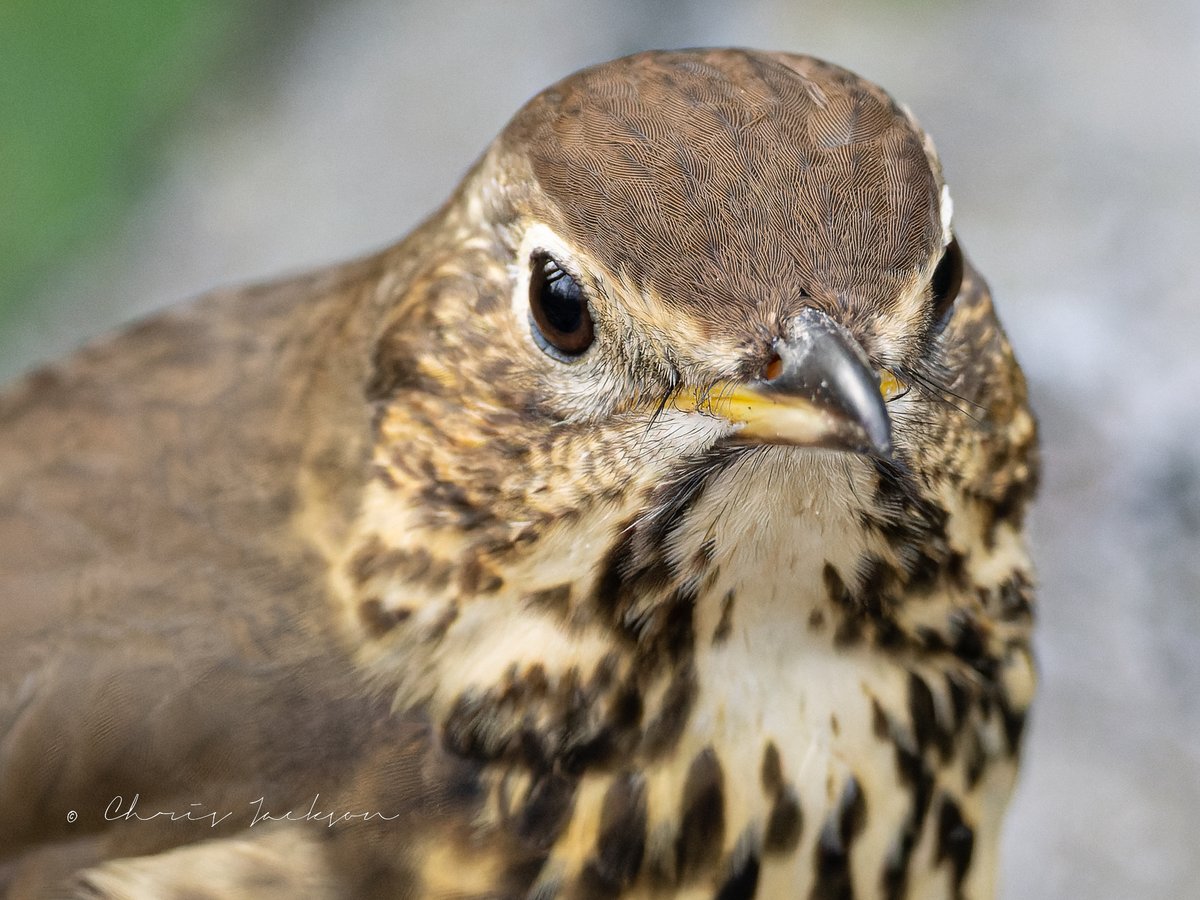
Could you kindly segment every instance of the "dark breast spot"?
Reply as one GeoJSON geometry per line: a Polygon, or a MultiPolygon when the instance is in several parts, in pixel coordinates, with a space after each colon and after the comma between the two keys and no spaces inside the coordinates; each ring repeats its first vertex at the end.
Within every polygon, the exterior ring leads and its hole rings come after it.
{"type": "Polygon", "coordinates": [[[885,861],[881,879],[882,895],[890,900],[899,900],[907,895],[909,869],[911,858],[924,823],[933,794],[934,778],[925,754],[902,734],[902,730],[876,699],[872,698],[873,727],[875,736],[892,744],[894,749],[896,771],[899,783],[908,789],[910,796],[908,812],[902,825],[897,831],[885,861]]]}
{"type": "Polygon", "coordinates": [[[488,761],[497,759],[509,750],[518,732],[519,721],[511,704],[501,705],[493,691],[466,691],[456,699],[442,724],[443,743],[451,753],[464,758],[488,761]]]}
{"type": "Polygon", "coordinates": [[[725,805],[723,772],[715,750],[709,747],[699,753],[692,761],[685,781],[680,811],[680,826],[676,842],[677,869],[681,881],[685,881],[713,866],[718,861],[725,828],[725,805]]]}
{"type": "Polygon", "coordinates": [[[412,615],[412,610],[406,607],[392,608],[386,607],[379,597],[370,597],[362,602],[359,607],[359,616],[362,623],[372,637],[377,638],[382,637],[397,625],[407,620],[412,615]]]}
{"type": "Polygon", "coordinates": [[[811,900],[850,900],[854,895],[850,866],[850,858],[853,842],[864,826],[867,812],[865,799],[856,778],[851,775],[845,783],[836,808],[830,814],[823,825],[816,848],[816,879],[810,896],[811,900]]]}
{"type": "Polygon", "coordinates": [[[382,578],[413,582],[436,592],[448,585],[451,575],[451,565],[445,561],[435,560],[426,549],[409,550],[387,546],[377,534],[366,541],[351,558],[347,566],[347,573],[357,586],[362,587],[375,578],[382,578]]]}
{"type": "Polygon", "coordinates": [[[956,894],[959,890],[972,860],[974,841],[974,830],[965,820],[958,805],[950,795],[943,793],[940,798],[940,808],[938,819],[937,861],[949,860],[956,894]]]}
{"type": "Polygon", "coordinates": [[[895,748],[897,769],[902,783],[907,784],[911,797],[908,815],[896,835],[885,862],[882,878],[883,894],[889,899],[906,897],[911,859],[925,821],[933,791],[934,778],[922,756],[906,750],[898,743],[895,748]]]}
{"type": "Polygon", "coordinates": [[[648,758],[655,759],[674,748],[683,732],[693,707],[698,687],[694,668],[688,664],[680,667],[672,676],[671,681],[664,695],[658,713],[646,724],[641,743],[641,751],[648,758]]]}
{"type": "Polygon", "coordinates": [[[768,741],[764,751],[761,769],[761,778],[763,789],[769,794],[773,794],[781,788],[783,783],[782,763],[778,749],[773,741],[768,741]]]}
{"type": "Polygon", "coordinates": [[[977,786],[987,768],[988,758],[980,728],[984,727],[979,723],[973,728],[969,729],[965,734],[964,760],[966,785],[971,791],[977,786]]]}
{"type": "Polygon", "coordinates": [[[872,707],[872,729],[875,737],[882,740],[886,739],[891,740],[891,728],[887,716],[877,698],[872,697],[871,703],[872,707]]]}
{"type": "Polygon", "coordinates": [[[799,799],[793,787],[785,782],[781,758],[777,747],[773,741],[768,741],[764,751],[760,774],[763,791],[773,799],[772,807],[763,826],[762,844],[764,853],[769,854],[789,853],[798,845],[802,829],[802,815],[799,799]]]}
{"type": "Polygon", "coordinates": [[[714,631],[712,641],[714,645],[722,644],[728,639],[732,632],[733,611],[736,598],[735,592],[731,590],[724,595],[721,603],[719,621],[714,631]]]}
{"type": "Polygon", "coordinates": [[[779,791],[773,804],[766,823],[763,840],[764,851],[769,854],[785,854],[794,851],[798,844],[803,830],[803,816],[798,796],[792,786],[784,786],[779,791]]]}
{"type": "Polygon", "coordinates": [[[458,575],[458,586],[461,593],[467,596],[493,594],[503,586],[503,579],[495,572],[489,566],[478,554],[472,554],[460,568],[458,575]]]}
{"type": "Polygon", "coordinates": [[[970,687],[961,675],[953,671],[946,671],[945,677],[947,692],[950,702],[953,715],[953,732],[955,737],[967,720],[971,705],[972,695],[970,687]]]}
{"type": "Polygon", "coordinates": [[[920,675],[910,671],[908,681],[908,705],[915,740],[919,749],[923,750],[931,744],[937,745],[943,759],[947,758],[952,748],[952,735],[939,726],[934,698],[930,687],[920,675]]]}
{"type": "Polygon", "coordinates": [[[551,847],[569,820],[573,809],[577,784],[575,779],[559,773],[549,773],[537,779],[531,787],[527,797],[517,816],[516,833],[538,851],[544,851],[551,847]]]}
{"type": "Polygon", "coordinates": [[[569,612],[572,589],[569,582],[552,587],[537,591],[527,595],[523,599],[532,606],[549,610],[565,618],[569,612]]]}
{"type": "Polygon", "coordinates": [[[860,619],[855,613],[853,608],[854,600],[844,582],[833,565],[826,563],[823,569],[823,579],[828,601],[832,609],[839,613],[834,638],[837,645],[841,647],[851,646],[862,638],[862,628],[860,619]]]}
{"type": "Polygon", "coordinates": [[[1010,755],[1014,757],[1018,754],[1026,721],[1026,713],[1022,710],[1016,708],[1009,705],[1006,698],[1001,698],[1001,709],[1007,748],[1010,755]]]}
{"type": "Polygon", "coordinates": [[[828,600],[832,607],[845,607],[851,600],[848,589],[834,566],[827,562],[823,569],[823,579],[828,600]]]}
{"type": "MultiPolygon", "coordinates": [[[[1009,755],[1015,757],[1019,751],[1026,721],[1027,709],[1012,701],[1002,680],[997,689],[997,703],[1001,714],[1007,748],[1009,755]]],[[[1006,653],[1004,663],[1005,668],[1012,666],[1015,661],[1016,654],[1026,652],[1019,649],[1010,648],[1006,653]]]]}
{"type": "Polygon", "coordinates": [[[347,565],[347,572],[356,585],[361,586],[378,575],[392,569],[397,558],[394,551],[387,546],[378,535],[372,535],[355,553],[347,565]]]}
{"type": "Polygon", "coordinates": [[[995,593],[999,607],[999,617],[1004,621],[1028,621],[1032,616],[1032,586],[1028,578],[1021,571],[1015,571],[1011,577],[1003,582],[995,593]]]}
{"type": "Polygon", "coordinates": [[[586,865],[583,876],[583,893],[593,896],[616,895],[631,884],[640,870],[645,850],[647,819],[645,780],[640,773],[626,772],[617,776],[607,789],[603,803],[596,847],[593,855],[586,865]]]}
{"type": "Polygon", "coordinates": [[[994,670],[995,662],[988,656],[986,636],[981,625],[972,614],[964,611],[957,611],[951,614],[948,622],[951,649],[959,658],[970,664],[980,672],[986,674],[994,670]]]}
{"type": "Polygon", "coordinates": [[[715,900],[753,900],[756,894],[759,879],[760,863],[758,857],[750,854],[738,865],[734,869],[715,894],[715,900]]]}

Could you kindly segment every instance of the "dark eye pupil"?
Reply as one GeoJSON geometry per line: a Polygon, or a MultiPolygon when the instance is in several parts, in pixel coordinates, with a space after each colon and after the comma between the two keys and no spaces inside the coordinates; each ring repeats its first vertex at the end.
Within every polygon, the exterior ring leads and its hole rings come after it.
{"type": "Polygon", "coordinates": [[[583,316],[584,308],[580,289],[571,276],[560,271],[547,279],[542,289],[541,304],[550,328],[555,331],[565,334],[570,334],[580,329],[583,316]]]}
{"type": "Polygon", "coordinates": [[[530,286],[530,308],[535,340],[550,355],[561,360],[580,355],[590,346],[594,338],[593,325],[584,295],[578,283],[551,257],[545,254],[538,254],[533,257],[530,286]]]}
{"type": "Polygon", "coordinates": [[[961,250],[956,239],[952,239],[945,249],[941,258],[931,278],[931,295],[933,307],[933,320],[937,329],[944,326],[954,302],[962,285],[964,264],[961,250]]]}

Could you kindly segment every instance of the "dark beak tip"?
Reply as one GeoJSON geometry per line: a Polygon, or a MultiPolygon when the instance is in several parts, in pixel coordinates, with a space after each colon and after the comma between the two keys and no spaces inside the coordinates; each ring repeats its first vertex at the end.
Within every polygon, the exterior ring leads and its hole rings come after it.
{"type": "Polygon", "coordinates": [[[891,423],[884,399],[880,393],[878,377],[860,344],[844,327],[816,309],[807,309],[800,319],[801,329],[794,339],[777,342],[776,351],[782,363],[780,376],[772,381],[772,388],[805,397],[825,410],[836,424],[831,430],[828,446],[889,460],[894,456],[891,423]]]}
{"type": "Polygon", "coordinates": [[[894,460],[894,447],[889,424],[876,422],[868,423],[858,420],[849,420],[846,424],[846,433],[842,442],[834,444],[834,448],[846,450],[863,455],[889,461],[894,460]]]}
{"type": "Polygon", "coordinates": [[[874,444],[870,449],[870,455],[888,462],[894,462],[895,458],[894,453],[894,446],[890,441],[874,444]]]}
{"type": "Polygon", "coordinates": [[[890,423],[886,417],[885,409],[885,417],[881,422],[881,427],[869,429],[868,436],[870,451],[875,454],[885,459],[892,459],[894,452],[894,445],[891,432],[890,423]]]}

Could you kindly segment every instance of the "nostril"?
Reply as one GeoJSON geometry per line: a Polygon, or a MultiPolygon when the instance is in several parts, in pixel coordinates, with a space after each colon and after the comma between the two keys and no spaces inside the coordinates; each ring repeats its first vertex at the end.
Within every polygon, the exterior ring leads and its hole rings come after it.
{"type": "Polygon", "coordinates": [[[783,371],[783,363],[781,358],[778,354],[774,354],[763,369],[762,378],[767,381],[773,381],[782,375],[783,371]]]}

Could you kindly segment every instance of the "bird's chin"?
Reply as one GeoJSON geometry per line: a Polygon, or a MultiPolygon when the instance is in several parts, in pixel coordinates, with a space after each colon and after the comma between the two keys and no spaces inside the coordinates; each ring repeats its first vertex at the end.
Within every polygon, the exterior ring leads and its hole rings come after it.
{"type": "Polygon", "coordinates": [[[758,437],[746,437],[736,431],[719,439],[714,445],[722,451],[780,456],[796,460],[830,460],[839,458],[848,459],[858,458],[868,463],[880,457],[873,449],[863,444],[838,440],[809,441],[784,439],[764,440],[758,437]]]}
{"type": "Polygon", "coordinates": [[[711,478],[724,473],[736,466],[739,477],[750,479],[764,478],[764,490],[786,490],[786,485],[803,482],[811,487],[815,475],[817,482],[829,477],[842,484],[849,473],[860,470],[864,473],[879,471],[878,461],[870,455],[841,448],[789,443],[769,443],[741,440],[734,434],[717,439],[709,453],[689,467],[695,470],[705,469],[711,478]]]}

